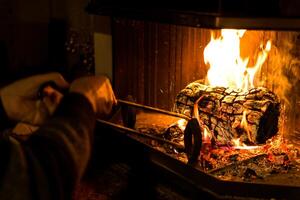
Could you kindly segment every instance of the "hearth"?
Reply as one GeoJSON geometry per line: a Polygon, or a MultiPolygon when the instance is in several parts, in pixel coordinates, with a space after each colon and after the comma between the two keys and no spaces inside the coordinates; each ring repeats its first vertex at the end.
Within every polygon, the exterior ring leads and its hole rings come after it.
{"type": "Polygon", "coordinates": [[[133,140],[147,149],[150,162],[175,175],[185,183],[191,184],[214,195],[218,198],[286,198],[291,199],[299,195],[300,191],[299,135],[300,131],[300,51],[300,29],[299,16],[296,10],[298,3],[291,1],[289,5],[279,0],[274,2],[244,1],[212,1],[201,6],[192,1],[183,3],[177,0],[169,7],[164,7],[154,3],[148,7],[128,3],[114,4],[93,0],[88,7],[88,11],[98,14],[112,16],[112,29],[114,49],[114,75],[113,80],[114,88],[119,99],[132,95],[131,101],[119,101],[120,111],[116,113],[109,123],[99,120],[99,124],[105,125],[127,135],[128,140],[133,140]]]}

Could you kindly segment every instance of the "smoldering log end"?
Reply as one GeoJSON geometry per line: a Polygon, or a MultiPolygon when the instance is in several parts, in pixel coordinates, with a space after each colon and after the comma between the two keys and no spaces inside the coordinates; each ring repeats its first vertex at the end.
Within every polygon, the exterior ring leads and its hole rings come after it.
{"type": "Polygon", "coordinates": [[[280,105],[278,104],[271,104],[267,109],[265,112],[265,113],[260,120],[257,137],[256,136],[256,140],[258,144],[262,144],[266,142],[266,140],[274,136],[278,133],[278,128],[280,112],[280,105]]]}

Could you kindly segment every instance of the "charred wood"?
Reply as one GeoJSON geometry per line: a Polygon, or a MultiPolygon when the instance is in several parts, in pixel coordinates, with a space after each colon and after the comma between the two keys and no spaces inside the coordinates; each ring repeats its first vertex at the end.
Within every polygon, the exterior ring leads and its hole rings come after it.
{"type": "Polygon", "coordinates": [[[258,144],[265,143],[265,141],[278,133],[278,122],[280,111],[280,104],[278,98],[274,93],[263,87],[255,88],[246,91],[237,90],[229,88],[208,86],[195,82],[190,84],[177,95],[175,103],[174,111],[186,115],[190,117],[194,117],[194,104],[198,101],[196,108],[198,107],[199,119],[207,128],[212,134],[212,140],[219,144],[226,145],[231,143],[232,139],[239,138],[242,142],[250,144],[258,144]],[[244,122],[242,122],[244,117],[244,122]]]}

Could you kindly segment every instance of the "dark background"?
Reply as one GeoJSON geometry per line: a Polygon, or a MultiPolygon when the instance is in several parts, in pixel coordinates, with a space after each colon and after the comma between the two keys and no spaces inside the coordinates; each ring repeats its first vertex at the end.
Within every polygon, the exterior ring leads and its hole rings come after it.
{"type": "Polygon", "coordinates": [[[70,38],[70,32],[74,32],[84,35],[85,39],[92,33],[93,27],[93,17],[89,15],[84,11],[87,1],[85,0],[30,0],[26,1],[18,0],[0,0],[0,79],[2,84],[23,76],[42,72],[53,71],[59,71],[66,75],[70,75],[73,67],[80,62],[79,54],[75,55],[70,53],[66,50],[66,43],[70,38]]]}

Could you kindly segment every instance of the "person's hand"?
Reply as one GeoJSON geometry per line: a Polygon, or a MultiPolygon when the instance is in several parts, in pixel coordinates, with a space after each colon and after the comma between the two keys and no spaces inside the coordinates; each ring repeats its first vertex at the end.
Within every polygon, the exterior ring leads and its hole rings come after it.
{"type": "Polygon", "coordinates": [[[77,79],[71,84],[70,88],[70,92],[73,92],[81,94],[85,96],[90,102],[92,106],[94,111],[99,118],[104,118],[108,117],[111,112],[114,105],[116,105],[117,101],[116,99],[110,83],[109,79],[103,76],[89,76],[77,79]]]}
{"type": "Polygon", "coordinates": [[[45,95],[42,99],[38,97],[38,93],[41,85],[52,80],[59,88],[66,89],[70,86],[59,73],[47,73],[49,74],[37,75],[19,80],[1,89],[0,92],[2,103],[5,111],[8,117],[13,120],[18,121],[29,123],[35,125],[40,125],[47,119],[51,116],[62,98],[62,94],[55,90],[51,88],[46,87],[44,91],[45,95]]]}

